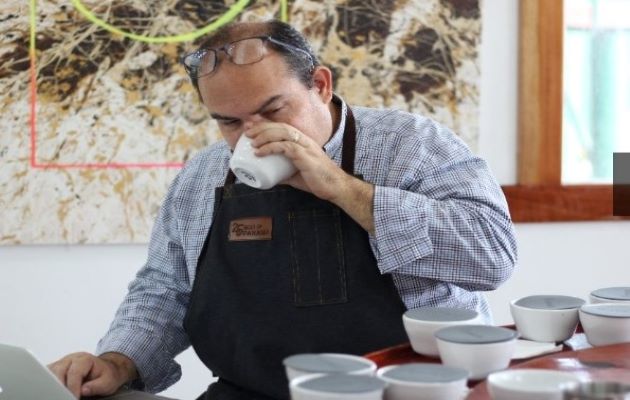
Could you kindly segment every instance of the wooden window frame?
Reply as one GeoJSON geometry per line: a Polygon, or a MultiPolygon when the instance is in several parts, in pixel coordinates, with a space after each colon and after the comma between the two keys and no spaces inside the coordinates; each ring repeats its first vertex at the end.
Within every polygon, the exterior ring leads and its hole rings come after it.
{"type": "Polygon", "coordinates": [[[563,45],[564,23],[563,0],[520,0],[519,13],[518,153],[518,185],[503,187],[514,222],[587,221],[624,219],[613,215],[612,200],[613,196],[612,185],[562,185],[561,181],[563,77],[563,45]]]}

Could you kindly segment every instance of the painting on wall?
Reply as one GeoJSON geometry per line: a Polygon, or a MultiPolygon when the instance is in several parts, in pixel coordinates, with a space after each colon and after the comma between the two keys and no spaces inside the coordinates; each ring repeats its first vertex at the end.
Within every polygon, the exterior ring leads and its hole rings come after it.
{"type": "Polygon", "coordinates": [[[430,116],[450,127],[475,150],[478,136],[480,13],[479,0],[256,0],[164,0],[156,1],[118,0],[5,0],[0,18],[0,107],[0,244],[147,243],[154,218],[169,184],[180,168],[195,152],[221,138],[178,61],[181,54],[196,48],[204,34],[231,20],[254,21],[282,17],[306,34],[324,64],[334,70],[335,91],[350,104],[398,108],[430,116]]]}

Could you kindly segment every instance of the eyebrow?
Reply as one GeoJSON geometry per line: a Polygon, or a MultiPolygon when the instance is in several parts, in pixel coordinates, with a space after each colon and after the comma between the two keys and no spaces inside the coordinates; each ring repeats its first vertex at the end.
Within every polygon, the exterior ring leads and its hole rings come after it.
{"type": "MultiPolygon", "coordinates": [[[[250,114],[252,114],[252,115],[260,113],[271,104],[283,96],[279,95],[275,95],[266,100],[257,110],[250,114]]],[[[211,117],[216,120],[238,120],[238,118],[227,116],[222,115],[215,113],[211,113],[211,117]]]]}

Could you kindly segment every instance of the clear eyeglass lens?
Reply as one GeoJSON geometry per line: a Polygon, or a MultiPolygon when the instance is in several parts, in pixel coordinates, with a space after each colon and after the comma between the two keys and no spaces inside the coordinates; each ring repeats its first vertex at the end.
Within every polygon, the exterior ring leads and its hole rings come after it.
{"type": "Polygon", "coordinates": [[[264,48],[262,39],[257,38],[243,40],[233,43],[231,47],[227,50],[231,58],[231,61],[236,64],[241,65],[253,63],[261,60],[264,55],[264,48]]]}
{"type": "Polygon", "coordinates": [[[208,74],[212,72],[214,68],[215,64],[216,53],[213,51],[207,51],[199,61],[199,75],[200,77],[208,74]]]}
{"type": "MultiPolygon", "coordinates": [[[[251,38],[238,41],[227,46],[225,50],[231,61],[235,64],[242,65],[254,63],[261,60],[265,54],[265,48],[263,39],[259,38],[251,38]]],[[[212,73],[216,65],[217,50],[206,50],[205,53],[195,53],[190,55],[185,58],[184,62],[187,67],[192,73],[196,74],[198,78],[212,73]]]]}

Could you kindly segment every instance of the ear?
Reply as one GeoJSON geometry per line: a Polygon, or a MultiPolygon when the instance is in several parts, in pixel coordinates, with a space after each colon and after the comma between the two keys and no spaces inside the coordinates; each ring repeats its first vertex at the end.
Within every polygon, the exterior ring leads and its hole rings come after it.
{"type": "Polygon", "coordinates": [[[333,88],[332,71],[328,68],[324,66],[317,66],[313,73],[313,89],[322,100],[326,105],[332,100],[333,92],[333,88]]]}

